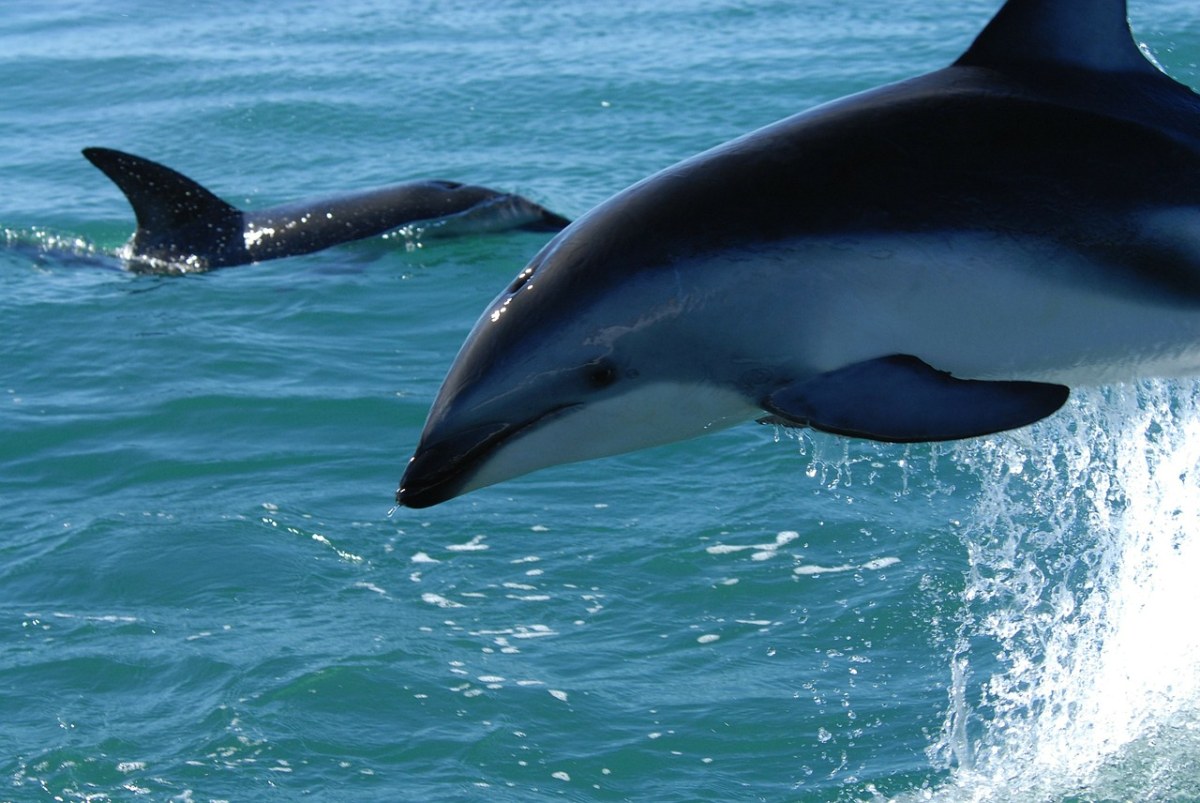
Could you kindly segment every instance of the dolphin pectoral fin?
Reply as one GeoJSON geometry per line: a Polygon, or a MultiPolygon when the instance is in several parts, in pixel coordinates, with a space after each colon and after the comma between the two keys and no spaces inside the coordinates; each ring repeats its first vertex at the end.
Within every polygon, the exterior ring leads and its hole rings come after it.
{"type": "Polygon", "coordinates": [[[1057,411],[1069,396],[1067,386],[1040,382],[963,380],[937,370],[912,355],[895,355],[857,363],[778,389],[764,401],[762,407],[772,414],[761,422],[808,427],[837,434],[889,442],[919,442],[952,440],[980,436],[1028,425],[1057,411]]]}

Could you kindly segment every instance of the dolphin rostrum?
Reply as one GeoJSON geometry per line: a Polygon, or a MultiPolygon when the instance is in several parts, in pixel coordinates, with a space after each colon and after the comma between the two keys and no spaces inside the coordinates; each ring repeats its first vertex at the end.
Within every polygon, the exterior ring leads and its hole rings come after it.
{"type": "Polygon", "coordinates": [[[1150,64],[1130,35],[1124,0],[1009,0],[953,66],[819,106],[669,167],[599,205],[553,239],[483,313],[448,372],[396,496],[401,505],[423,507],[540,468],[679,440],[752,419],[882,441],[913,442],[968,438],[1020,427],[1054,413],[1073,386],[1200,372],[1200,97],[1150,64]]]}
{"type": "Polygon", "coordinates": [[[186,273],[314,252],[337,244],[383,234],[406,225],[420,225],[435,234],[468,233],[514,229],[557,232],[570,222],[521,196],[483,187],[438,180],[411,182],[282,205],[255,211],[243,211],[227,203],[196,182],[164,165],[117,150],[95,147],[83,149],[83,155],[118,185],[136,212],[137,227],[125,254],[131,269],[141,272],[186,273]]]}

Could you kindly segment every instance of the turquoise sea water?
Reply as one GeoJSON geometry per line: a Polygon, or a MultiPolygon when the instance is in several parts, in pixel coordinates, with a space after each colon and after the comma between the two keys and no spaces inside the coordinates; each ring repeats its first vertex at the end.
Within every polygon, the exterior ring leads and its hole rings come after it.
{"type": "MultiPolygon", "coordinates": [[[[571,217],[670,162],[826,99],[940,66],[955,58],[996,8],[997,2],[528,2],[165,3],[53,1],[6,8],[0,19],[0,229],[0,742],[0,800],[482,800],[1047,801],[1200,800],[1200,386],[1158,383],[1077,393],[1063,413],[1026,431],[957,445],[894,447],[745,426],[691,442],[542,472],[425,511],[392,511],[392,494],[441,377],[477,314],[541,246],[545,235],[518,233],[419,243],[397,238],[185,278],[131,276],[112,255],[132,232],[132,215],[120,192],[78,154],[88,144],[121,148],[175,166],[233,202],[251,207],[416,178],[447,178],[515,190],[571,217]]],[[[1130,8],[1138,37],[1174,76],[1200,87],[1200,17],[1191,0],[1144,1],[1130,8]]]]}

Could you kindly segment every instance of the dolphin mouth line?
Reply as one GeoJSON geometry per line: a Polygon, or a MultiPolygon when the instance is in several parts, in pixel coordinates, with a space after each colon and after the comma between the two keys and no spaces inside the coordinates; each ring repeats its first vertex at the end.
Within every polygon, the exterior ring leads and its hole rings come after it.
{"type": "Polygon", "coordinates": [[[577,402],[558,406],[519,424],[495,423],[473,428],[449,443],[439,443],[419,450],[410,460],[395,496],[396,502],[403,507],[422,508],[433,506],[456,496],[486,457],[517,436],[583,405],[577,402]],[[463,440],[475,441],[457,450],[456,443],[463,440]]]}

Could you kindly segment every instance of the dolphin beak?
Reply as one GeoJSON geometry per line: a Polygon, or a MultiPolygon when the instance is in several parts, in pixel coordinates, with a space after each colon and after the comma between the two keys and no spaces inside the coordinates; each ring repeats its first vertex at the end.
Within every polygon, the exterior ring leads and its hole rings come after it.
{"type": "Polygon", "coordinates": [[[476,485],[471,482],[484,464],[509,440],[580,405],[564,403],[528,420],[517,422],[493,422],[442,434],[448,428],[444,422],[423,434],[416,452],[409,462],[396,493],[396,503],[409,508],[425,508],[444,502],[475,488],[498,481],[494,479],[476,485]]]}
{"type": "Polygon", "coordinates": [[[428,437],[424,437],[416,452],[410,460],[396,493],[396,503],[411,508],[425,508],[444,502],[464,492],[467,480],[486,455],[515,428],[509,423],[493,423],[453,433],[448,437],[430,442],[428,437]]]}

